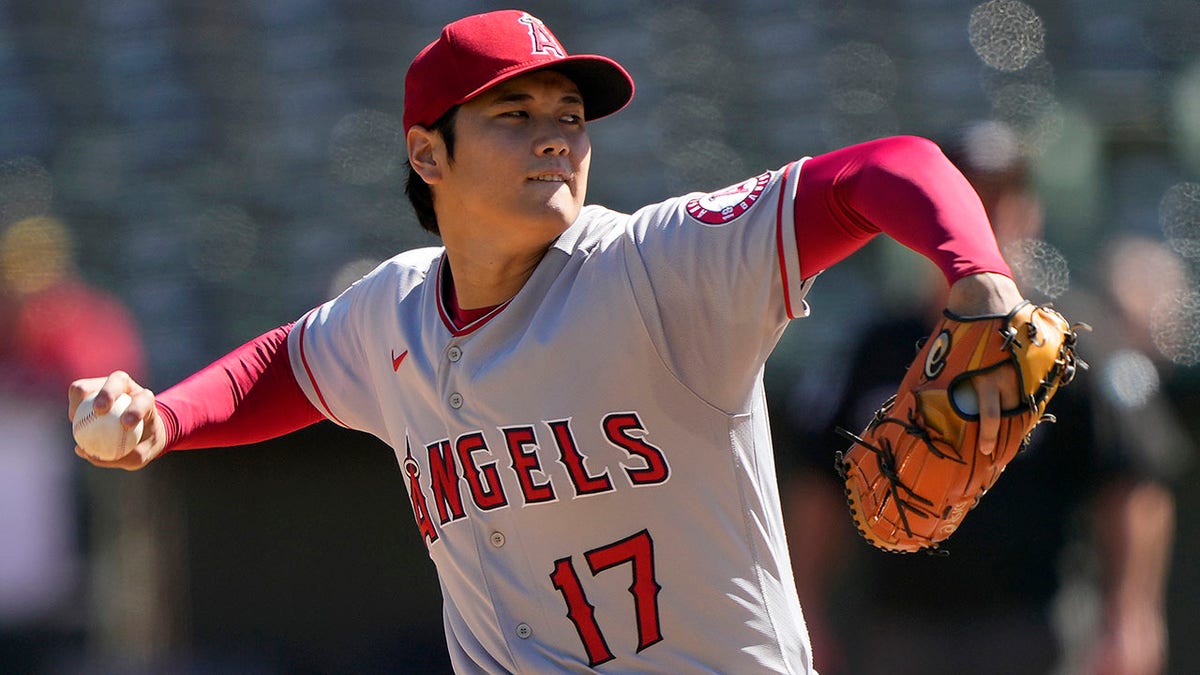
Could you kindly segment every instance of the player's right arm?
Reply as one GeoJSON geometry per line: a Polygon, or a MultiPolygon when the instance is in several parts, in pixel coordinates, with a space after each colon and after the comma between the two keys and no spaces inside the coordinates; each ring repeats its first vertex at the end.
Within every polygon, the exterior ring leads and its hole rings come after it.
{"type": "Polygon", "coordinates": [[[88,457],[76,446],[76,453],[97,466],[137,470],[168,451],[184,449],[243,445],[281,436],[322,420],[323,416],[309,401],[293,376],[286,342],[291,326],[287,325],[259,336],[157,396],[121,370],[104,377],[77,380],[70,385],[68,415],[72,418],[77,407],[86,396],[97,391],[96,409],[103,414],[120,393],[128,393],[132,400],[121,422],[130,429],[140,420],[145,423],[142,439],[131,453],[118,460],[103,461],[88,457]]]}

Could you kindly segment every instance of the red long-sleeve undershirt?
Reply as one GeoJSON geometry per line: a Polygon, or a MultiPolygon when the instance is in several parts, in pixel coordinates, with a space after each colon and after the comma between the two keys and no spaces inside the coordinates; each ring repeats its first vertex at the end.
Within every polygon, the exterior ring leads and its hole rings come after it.
{"type": "Polygon", "coordinates": [[[845,258],[881,232],[935,262],[951,284],[970,274],[993,272],[1012,276],[998,249],[984,208],[973,187],[933,142],[914,136],[899,136],[868,142],[814,157],[803,165],[794,205],[796,232],[802,276],[807,278],[845,258]]]}
{"type": "MultiPolygon", "coordinates": [[[[839,262],[881,232],[934,261],[951,284],[966,275],[984,272],[1011,274],[997,248],[986,214],[974,189],[932,142],[917,137],[894,137],[853,146],[809,159],[803,166],[794,205],[795,223],[802,277],[809,277],[839,262]]],[[[312,405],[294,377],[286,344],[290,323],[252,340],[157,397],[157,407],[167,427],[167,450],[248,444],[284,435],[324,419],[322,414],[312,405]]]]}
{"type": "Polygon", "coordinates": [[[165,424],[167,435],[167,450],[233,446],[253,443],[281,436],[324,419],[323,415],[311,404],[292,373],[286,338],[293,325],[289,324],[273,330],[245,344],[156,397],[156,406],[165,424]]]}

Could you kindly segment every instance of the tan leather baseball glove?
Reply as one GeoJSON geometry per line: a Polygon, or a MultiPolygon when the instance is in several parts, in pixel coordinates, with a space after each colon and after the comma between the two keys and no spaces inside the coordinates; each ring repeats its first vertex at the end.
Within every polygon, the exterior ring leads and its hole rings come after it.
{"type": "Polygon", "coordinates": [[[959,317],[947,311],[943,320],[921,347],[896,394],[883,404],[860,436],[841,429],[836,430],[853,443],[848,450],[837,454],[836,466],[845,483],[851,513],[858,530],[875,547],[894,552],[932,550],[953,533],[1020,450],[1037,424],[1054,418],[1044,410],[1059,387],[1072,381],[1078,369],[1087,367],[1075,354],[1077,333],[1085,324],[1072,325],[1054,309],[1023,302],[1006,315],[959,317]],[[970,378],[1006,366],[1014,369],[1023,403],[1002,412],[998,440],[990,455],[979,451],[980,418],[970,378]]]}

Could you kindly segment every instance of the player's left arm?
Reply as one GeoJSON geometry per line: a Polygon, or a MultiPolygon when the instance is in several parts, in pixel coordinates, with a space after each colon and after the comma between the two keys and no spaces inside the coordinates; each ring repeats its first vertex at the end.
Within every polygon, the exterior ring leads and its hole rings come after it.
{"type": "MultiPolygon", "coordinates": [[[[1007,313],[1024,299],[997,244],[985,210],[974,188],[934,142],[914,136],[898,136],[862,143],[811,158],[803,164],[794,202],[794,216],[801,274],[808,278],[844,259],[879,234],[885,234],[937,264],[951,286],[947,308],[962,317],[1007,313]]],[[[981,414],[980,447],[985,449],[996,444],[1001,411],[1017,404],[1017,384],[1010,370],[1002,369],[975,379],[981,414]]]]}
{"type": "Polygon", "coordinates": [[[931,260],[940,268],[950,284],[975,274],[992,273],[1011,279],[1011,271],[1001,255],[984,207],[973,187],[933,141],[913,136],[896,136],[854,145],[809,159],[803,164],[793,203],[801,273],[807,278],[841,261],[881,232],[931,260]]]}

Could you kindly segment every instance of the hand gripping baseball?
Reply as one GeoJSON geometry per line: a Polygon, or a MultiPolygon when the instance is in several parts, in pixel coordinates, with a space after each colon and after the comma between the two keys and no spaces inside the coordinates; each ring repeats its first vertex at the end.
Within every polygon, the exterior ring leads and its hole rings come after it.
{"type": "Polygon", "coordinates": [[[125,430],[134,429],[140,422],[143,427],[141,436],[131,450],[116,459],[106,460],[88,454],[77,444],[75,448],[75,454],[97,466],[130,470],[139,470],[163,452],[166,440],[165,426],[156,411],[153,392],[141,386],[123,371],[116,371],[107,377],[82,379],[72,382],[68,390],[68,418],[74,420],[77,411],[84,400],[95,393],[93,408],[96,415],[106,415],[116,400],[123,394],[130,396],[130,401],[121,416],[120,423],[125,430]]]}
{"type": "Polygon", "coordinates": [[[901,553],[935,548],[955,531],[964,517],[990,489],[1040,421],[1054,421],[1045,408],[1060,386],[1068,384],[1085,364],[1075,355],[1077,330],[1087,326],[1070,324],[1057,311],[1024,301],[1004,315],[960,316],[946,310],[944,319],[924,343],[895,395],[883,404],[860,436],[841,429],[837,430],[853,444],[846,452],[837,454],[836,468],[844,480],[853,520],[867,541],[880,548],[901,553]],[[984,437],[986,423],[994,425],[994,440],[984,437]],[[1005,382],[1015,382],[1016,397],[1005,382]]]}

